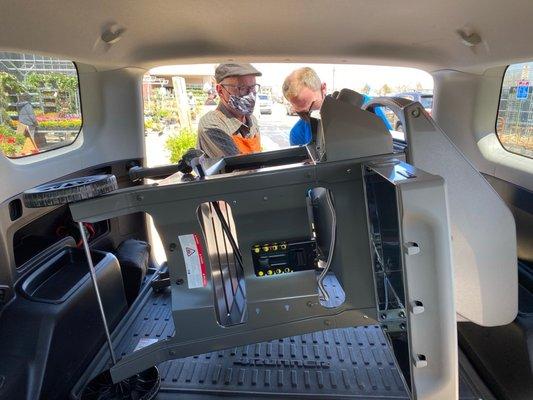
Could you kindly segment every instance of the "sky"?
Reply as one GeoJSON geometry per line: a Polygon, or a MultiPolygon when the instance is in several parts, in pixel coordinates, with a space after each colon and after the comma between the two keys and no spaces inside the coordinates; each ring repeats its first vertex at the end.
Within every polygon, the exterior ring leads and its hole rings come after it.
{"type": "MultiPolygon", "coordinates": [[[[424,89],[433,90],[433,79],[427,72],[411,68],[361,65],[331,64],[259,63],[252,64],[264,74],[257,80],[261,85],[270,86],[279,93],[275,88],[281,88],[284,78],[294,69],[304,66],[312,67],[331,91],[341,89],[345,87],[357,90],[363,88],[367,83],[371,88],[372,95],[386,83],[392,88],[404,85],[414,89],[419,82],[424,89]]],[[[196,65],[184,65],[157,67],[149,71],[151,75],[174,75],[187,74],[212,75],[217,64],[198,64],[196,65]]]]}

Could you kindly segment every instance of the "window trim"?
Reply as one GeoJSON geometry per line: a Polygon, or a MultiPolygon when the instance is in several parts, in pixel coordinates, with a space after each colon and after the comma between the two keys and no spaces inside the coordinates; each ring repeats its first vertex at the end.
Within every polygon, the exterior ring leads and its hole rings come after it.
{"type": "MultiPolygon", "coordinates": [[[[12,161],[25,159],[52,152],[58,150],[66,148],[71,146],[77,142],[83,129],[84,124],[83,111],[83,102],[81,94],[80,76],[78,66],[76,62],[71,60],[64,60],[72,63],[75,69],[78,82],[78,93],[80,108],[81,124],[79,130],[74,139],[71,143],[62,146],[44,150],[34,154],[30,154],[10,157],[0,151],[1,156],[5,157],[8,160],[12,161]]],[[[23,54],[28,54],[30,53],[18,52],[16,53],[23,54]]],[[[33,54],[38,54],[37,52],[33,54]]]]}

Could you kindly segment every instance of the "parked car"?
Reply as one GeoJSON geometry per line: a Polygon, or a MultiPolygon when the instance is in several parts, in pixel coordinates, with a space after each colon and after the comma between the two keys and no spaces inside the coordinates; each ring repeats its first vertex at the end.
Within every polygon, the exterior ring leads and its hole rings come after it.
{"type": "MultiPolygon", "coordinates": [[[[433,94],[431,93],[419,91],[414,91],[410,92],[403,92],[392,95],[394,97],[399,97],[408,99],[414,101],[419,102],[430,115],[431,115],[433,104],[433,94]]],[[[403,131],[402,123],[398,120],[395,120],[393,125],[396,131],[403,131]]]]}
{"type": "Polygon", "coordinates": [[[258,95],[259,103],[260,114],[272,114],[273,104],[273,102],[271,96],[266,94],[260,94],[258,95]]]}
{"type": "Polygon", "coordinates": [[[433,105],[433,93],[424,92],[420,91],[413,91],[411,92],[403,92],[392,95],[395,97],[400,97],[408,99],[419,102],[425,109],[427,111],[431,114],[431,112],[433,105]]]}

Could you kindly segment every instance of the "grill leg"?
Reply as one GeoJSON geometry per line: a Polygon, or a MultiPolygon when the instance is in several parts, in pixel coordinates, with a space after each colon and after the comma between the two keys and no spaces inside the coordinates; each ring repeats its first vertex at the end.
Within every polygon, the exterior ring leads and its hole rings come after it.
{"type": "Polygon", "coordinates": [[[84,228],[82,222],[78,222],[78,225],[82,239],[91,277],[97,300],[99,309],[101,316],[104,328],[106,339],[108,345],[113,366],[117,363],[110,335],[106,318],[103,305],[101,298],[97,281],[96,274],[91,255],[87,239],[84,228]]]}

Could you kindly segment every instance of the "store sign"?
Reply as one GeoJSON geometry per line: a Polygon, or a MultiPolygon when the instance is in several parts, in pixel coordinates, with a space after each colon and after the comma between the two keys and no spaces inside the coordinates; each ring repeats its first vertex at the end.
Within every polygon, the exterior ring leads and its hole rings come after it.
{"type": "Polygon", "coordinates": [[[526,81],[522,80],[524,81],[519,81],[518,84],[516,92],[516,99],[520,100],[524,100],[528,98],[529,92],[529,81],[526,81]]]}

